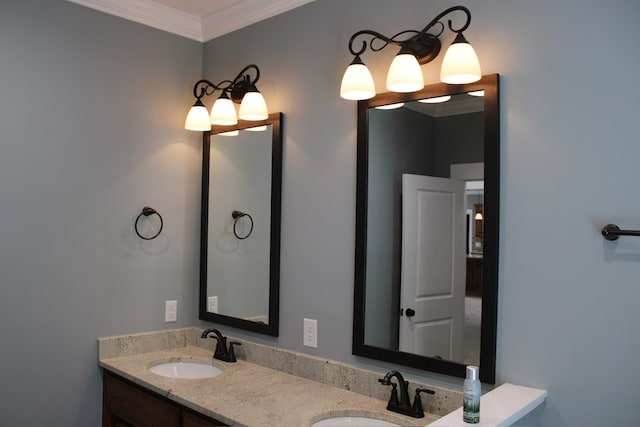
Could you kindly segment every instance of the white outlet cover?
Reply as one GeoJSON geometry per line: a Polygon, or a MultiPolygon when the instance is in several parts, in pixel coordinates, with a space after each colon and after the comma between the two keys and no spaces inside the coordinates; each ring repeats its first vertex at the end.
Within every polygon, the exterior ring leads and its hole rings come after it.
{"type": "Polygon", "coordinates": [[[306,319],[305,317],[303,324],[303,345],[307,347],[317,348],[317,319],[306,319]]]}
{"type": "Polygon", "coordinates": [[[165,322],[176,322],[177,320],[177,300],[169,300],[165,301],[165,322]]]}

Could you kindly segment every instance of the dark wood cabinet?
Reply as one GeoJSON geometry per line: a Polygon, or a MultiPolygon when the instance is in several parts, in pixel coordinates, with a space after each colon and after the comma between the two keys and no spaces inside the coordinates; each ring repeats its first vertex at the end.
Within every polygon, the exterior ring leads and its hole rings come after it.
{"type": "Polygon", "coordinates": [[[483,257],[467,257],[466,270],[466,295],[469,296],[482,297],[482,287],[483,265],[483,257]]]}
{"type": "Polygon", "coordinates": [[[182,415],[182,427],[193,427],[216,426],[221,426],[226,425],[222,423],[212,424],[213,420],[200,414],[194,412],[186,409],[184,409],[182,415]]]}
{"type": "Polygon", "coordinates": [[[181,405],[114,374],[105,370],[103,380],[103,427],[189,427],[222,426],[226,424],[193,411],[181,405]]]}

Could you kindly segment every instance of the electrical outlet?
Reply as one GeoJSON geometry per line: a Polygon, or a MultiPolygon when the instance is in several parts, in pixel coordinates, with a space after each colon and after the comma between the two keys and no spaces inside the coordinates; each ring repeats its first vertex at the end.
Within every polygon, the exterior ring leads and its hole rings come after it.
{"type": "Polygon", "coordinates": [[[303,340],[303,345],[307,347],[317,348],[317,320],[313,319],[306,319],[305,317],[303,324],[304,333],[303,340]]]}
{"type": "Polygon", "coordinates": [[[216,296],[212,296],[207,298],[207,312],[214,313],[218,313],[218,297],[216,296]]]}
{"type": "Polygon", "coordinates": [[[165,322],[176,322],[177,320],[177,300],[169,300],[165,301],[165,322]]]}

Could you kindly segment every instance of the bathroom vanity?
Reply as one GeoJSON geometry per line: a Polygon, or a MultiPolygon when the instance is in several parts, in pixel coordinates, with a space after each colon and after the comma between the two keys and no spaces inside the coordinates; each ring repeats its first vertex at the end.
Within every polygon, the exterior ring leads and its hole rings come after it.
{"type": "MultiPolygon", "coordinates": [[[[213,359],[215,340],[201,338],[202,330],[195,328],[174,330],[99,339],[99,366],[103,369],[104,385],[103,426],[197,426],[226,425],[255,427],[281,425],[310,426],[319,421],[337,417],[367,417],[407,426],[440,425],[446,414],[461,419],[455,412],[462,404],[462,392],[409,380],[409,390],[412,396],[416,388],[430,388],[436,394],[423,397],[425,418],[413,418],[385,410],[391,389],[377,382],[384,374],[358,368],[338,362],[244,341],[238,349],[238,362],[228,363],[213,359]],[[185,379],[159,375],[149,369],[160,364],[173,364],[177,362],[217,367],[211,377],[185,379]]],[[[518,386],[504,385],[482,396],[488,410],[496,400],[499,412],[480,412],[491,425],[511,425],[501,422],[507,419],[516,420],[543,402],[547,392],[518,386]],[[523,397],[515,402],[509,399],[516,394],[523,397]],[[506,386],[505,393],[496,393],[506,386]]]]}
{"type": "MultiPolygon", "coordinates": [[[[423,426],[441,417],[433,412],[446,413],[460,405],[461,399],[459,392],[436,388],[437,397],[423,398],[426,417],[418,419],[404,416],[385,410],[391,388],[378,384],[379,373],[352,369],[347,365],[247,342],[237,349],[238,362],[227,363],[213,359],[215,339],[200,339],[201,330],[193,328],[179,330],[99,339],[99,363],[104,373],[104,426],[155,425],[167,426],[220,425],[267,426],[282,425],[309,426],[318,420],[338,416],[350,416],[373,417],[406,426],[423,426]],[[213,378],[190,379],[170,378],[155,374],[148,369],[161,362],[186,361],[211,364],[223,371],[213,378]],[[156,416],[162,423],[148,422],[149,418],[156,416]]],[[[419,384],[410,383],[412,392],[419,384]]]]}

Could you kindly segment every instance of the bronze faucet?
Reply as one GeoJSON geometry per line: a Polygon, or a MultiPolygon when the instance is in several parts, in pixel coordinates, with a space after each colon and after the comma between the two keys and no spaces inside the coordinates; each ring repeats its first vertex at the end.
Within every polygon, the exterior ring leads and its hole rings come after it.
{"type": "Polygon", "coordinates": [[[424,411],[422,405],[420,393],[436,394],[433,390],[418,388],[417,387],[413,405],[411,405],[408,388],[408,383],[398,371],[392,370],[387,373],[384,377],[378,380],[382,385],[392,385],[392,390],[391,395],[387,406],[387,410],[410,416],[416,418],[420,418],[424,417],[424,411]],[[395,376],[400,387],[400,399],[398,402],[397,385],[390,380],[395,376]]]}
{"type": "Polygon", "coordinates": [[[223,336],[219,330],[215,329],[207,329],[202,333],[201,338],[205,338],[209,337],[211,333],[216,334],[211,338],[215,338],[217,342],[213,358],[227,362],[237,362],[233,346],[242,344],[238,342],[230,342],[227,349],[227,338],[223,336]]]}

